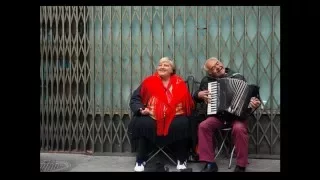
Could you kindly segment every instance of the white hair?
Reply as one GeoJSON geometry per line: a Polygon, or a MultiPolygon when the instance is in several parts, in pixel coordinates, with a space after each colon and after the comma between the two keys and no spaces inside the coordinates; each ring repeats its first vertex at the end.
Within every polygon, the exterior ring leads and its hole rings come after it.
{"type": "Polygon", "coordinates": [[[206,64],[210,61],[220,61],[215,57],[210,57],[210,58],[206,60],[203,67],[205,71],[208,71],[209,70],[206,65],[208,65],[206,64]]]}
{"type": "Polygon", "coordinates": [[[159,60],[159,64],[165,62],[169,63],[171,65],[173,72],[174,75],[176,70],[175,68],[175,64],[174,66],[173,60],[168,57],[163,57],[159,60]]]}

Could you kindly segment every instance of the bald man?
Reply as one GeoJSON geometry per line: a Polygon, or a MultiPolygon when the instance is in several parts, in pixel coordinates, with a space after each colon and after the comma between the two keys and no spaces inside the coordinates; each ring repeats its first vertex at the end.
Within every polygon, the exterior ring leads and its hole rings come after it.
{"type": "MultiPolygon", "coordinates": [[[[237,160],[237,164],[233,172],[245,172],[245,169],[248,163],[248,145],[249,139],[247,129],[248,124],[246,119],[239,119],[234,116],[230,115],[210,115],[203,121],[202,121],[198,127],[198,146],[199,160],[207,162],[205,166],[202,170],[202,172],[218,172],[218,167],[215,161],[215,154],[214,149],[216,148],[213,136],[215,131],[223,126],[225,122],[230,123],[232,128],[232,137],[235,145],[235,149],[237,160]]],[[[204,68],[208,75],[203,78],[200,84],[199,90],[194,93],[193,98],[198,102],[203,102],[208,103],[208,83],[215,81],[219,78],[227,77],[240,79],[245,81],[245,78],[241,75],[229,69],[224,67],[223,63],[216,58],[212,57],[205,61],[204,68]]],[[[252,97],[250,103],[254,110],[259,107],[260,103],[259,99],[252,97]]]]}

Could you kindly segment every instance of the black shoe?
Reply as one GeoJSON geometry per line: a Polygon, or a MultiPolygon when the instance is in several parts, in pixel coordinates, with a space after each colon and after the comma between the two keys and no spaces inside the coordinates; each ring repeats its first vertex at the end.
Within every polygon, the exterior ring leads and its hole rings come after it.
{"type": "Polygon", "coordinates": [[[203,169],[202,168],[201,172],[218,172],[218,167],[216,163],[207,163],[203,169]]]}
{"type": "Polygon", "coordinates": [[[237,165],[234,170],[234,172],[245,172],[246,167],[245,169],[245,167],[241,167],[237,165]]]}

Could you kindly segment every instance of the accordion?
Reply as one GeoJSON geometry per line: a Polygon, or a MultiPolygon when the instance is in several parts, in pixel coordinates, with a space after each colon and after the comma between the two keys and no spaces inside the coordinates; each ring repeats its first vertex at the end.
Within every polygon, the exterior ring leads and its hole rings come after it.
{"type": "Polygon", "coordinates": [[[218,114],[229,113],[238,117],[242,119],[246,118],[250,115],[252,111],[252,107],[250,105],[250,101],[252,97],[256,97],[260,99],[259,94],[259,86],[253,85],[254,84],[249,84],[245,81],[233,78],[221,78],[216,81],[208,83],[209,98],[210,98],[207,108],[207,114],[209,115],[218,114]]]}

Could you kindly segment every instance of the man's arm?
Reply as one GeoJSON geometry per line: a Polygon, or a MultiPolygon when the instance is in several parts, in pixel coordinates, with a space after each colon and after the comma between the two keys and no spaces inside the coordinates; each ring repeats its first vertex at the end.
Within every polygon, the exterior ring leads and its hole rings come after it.
{"type": "Polygon", "coordinates": [[[141,84],[133,93],[130,100],[130,108],[134,114],[134,115],[138,115],[142,114],[140,112],[140,108],[144,108],[144,106],[142,102],[142,99],[140,94],[141,84]]]}
{"type": "Polygon", "coordinates": [[[205,77],[201,80],[200,84],[199,89],[193,93],[193,99],[197,102],[199,103],[204,101],[204,100],[198,97],[198,94],[200,91],[207,90],[208,82],[207,78],[205,77]]]}

